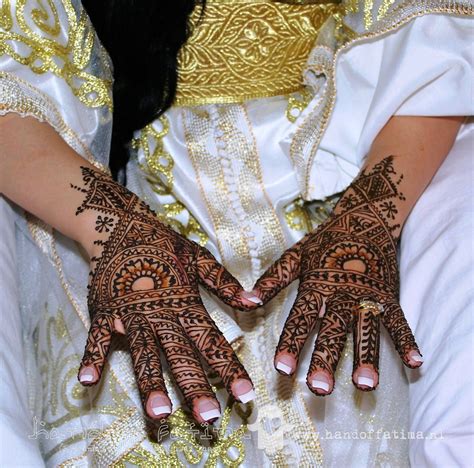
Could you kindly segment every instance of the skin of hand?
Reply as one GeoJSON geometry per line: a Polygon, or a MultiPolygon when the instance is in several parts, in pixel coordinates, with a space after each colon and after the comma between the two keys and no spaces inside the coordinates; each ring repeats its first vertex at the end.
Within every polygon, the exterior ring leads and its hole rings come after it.
{"type": "Polygon", "coordinates": [[[181,236],[160,222],[148,206],[135,195],[87,162],[70,148],[52,127],[35,119],[9,114],[0,118],[0,191],[5,196],[84,247],[92,261],[88,301],[92,321],[78,379],[85,385],[94,385],[100,380],[113,334],[119,332],[125,333],[129,344],[138,385],[146,412],[150,418],[158,420],[170,415],[172,406],[163,380],[159,350],[163,352],[178,385],[197,422],[213,422],[220,414],[219,404],[208,382],[200,360],[200,355],[220,376],[229,392],[243,403],[255,397],[251,380],[235,354],[203,306],[198,287],[202,285],[230,306],[243,310],[254,309],[259,301],[254,294],[245,292],[236,279],[221,266],[207,250],[181,236]]]}
{"type": "Polygon", "coordinates": [[[320,326],[307,376],[307,385],[314,394],[323,396],[332,393],[335,384],[334,376],[348,333],[352,331],[354,338],[353,384],[359,389],[367,391],[375,389],[379,381],[378,367],[380,323],[386,327],[405,365],[412,368],[420,367],[423,360],[409,326],[398,303],[399,287],[397,245],[403,225],[412,208],[449,152],[464,118],[452,117],[392,117],[375,139],[361,173],[344,193],[328,220],[284,253],[262,276],[255,285],[256,294],[266,303],[294,280],[299,279],[298,295],[284,326],[276,351],[274,364],[278,372],[288,376],[295,372],[301,351],[309,335],[321,318],[320,326]],[[361,300],[382,304],[384,310],[357,308],[361,300]]]}

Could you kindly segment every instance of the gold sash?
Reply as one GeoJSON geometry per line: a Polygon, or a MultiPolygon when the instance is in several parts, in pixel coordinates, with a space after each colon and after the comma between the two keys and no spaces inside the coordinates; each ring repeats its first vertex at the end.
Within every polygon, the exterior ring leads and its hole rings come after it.
{"type": "Polygon", "coordinates": [[[212,103],[229,103],[242,102],[249,99],[286,94],[302,89],[302,70],[321,26],[332,14],[342,12],[342,5],[337,3],[301,1],[284,3],[267,0],[208,0],[203,17],[198,9],[192,16],[193,34],[180,53],[179,62],[180,75],[175,105],[188,106],[212,103]]]}

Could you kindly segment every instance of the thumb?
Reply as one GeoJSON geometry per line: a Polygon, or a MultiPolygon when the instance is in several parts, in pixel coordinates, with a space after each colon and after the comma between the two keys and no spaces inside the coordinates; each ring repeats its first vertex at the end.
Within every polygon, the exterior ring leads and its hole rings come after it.
{"type": "Polygon", "coordinates": [[[272,264],[258,280],[253,289],[265,304],[269,301],[290,284],[299,277],[300,273],[301,257],[301,253],[305,238],[286,251],[283,254],[276,262],[272,264]]]}
{"type": "Polygon", "coordinates": [[[241,310],[250,310],[259,307],[263,302],[253,294],[246,292],[237,279],[221,265],[207,249],[200,247],[198,251],[197,262],[198,273],[201,284],[220,299],[226,304],[234,308],[241,310]]]}

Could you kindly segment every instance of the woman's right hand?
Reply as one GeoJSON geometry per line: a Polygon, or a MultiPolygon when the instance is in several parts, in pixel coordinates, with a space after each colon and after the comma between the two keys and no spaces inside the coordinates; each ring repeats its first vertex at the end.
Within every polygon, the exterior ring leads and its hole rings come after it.
{"type": "Polygon", "coordinates": [[[220,415],[219,404],[208,382],[200,360],[200,354],[214,371],[218,373],[230,394],[243,403],[255,398],[251,380],[231,347],[205,309],[200,296],[198,283],[205,287],[227,304],[235,308],[249,310],[258,306],[251,294],[245,293],[236,279],[205,249],[181,236],[158,221],[155,214],[138,197],[103,174],[88,167],[82,167],[83,185],[74,187],[86,195],[76,214],[96,211],[95,224],[97,254],[93,257],[88,302],[92,322],[78,378],[83,385],[94,385],[100,380],[113,335],[122,324],[129,344],[139,390],[145,410],[151,418],[160,419],[170,414],[172,406],[164,382],[159,350],[163,351],[175,379],[196,420],[200,422],[212,421],[220,415]]]}

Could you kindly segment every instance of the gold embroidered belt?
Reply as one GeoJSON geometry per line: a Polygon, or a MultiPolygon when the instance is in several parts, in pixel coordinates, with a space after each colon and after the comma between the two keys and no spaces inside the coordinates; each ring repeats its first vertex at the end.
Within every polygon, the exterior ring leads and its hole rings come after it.
{"type": "Polygon", "coordinates": [[[197,105],[211,103],[233,103],[255,98],[272,96],[290,93],[302,89],[302,72],[308,55],[313,46],[319,30],[323,23],[332,15],[342,11],[342,5],[338,3],[310,2],[304,1],[285,3],[266,0],[208,0],[204,14],[200,20],[200,10],[194,13],[192,19],[194,29],[191,37],[180,53],[179,62],[180,76],[175,104],[182,106],[197,105]]]}

